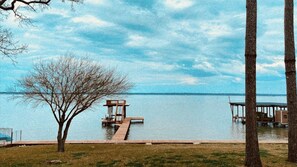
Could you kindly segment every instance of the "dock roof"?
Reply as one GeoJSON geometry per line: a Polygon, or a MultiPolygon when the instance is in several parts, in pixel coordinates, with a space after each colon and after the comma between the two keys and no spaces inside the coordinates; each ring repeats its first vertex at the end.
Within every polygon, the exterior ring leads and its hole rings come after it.
{"type": "MultiPolygon", "coordinates": [[[[257,102],[256,105],[258,107],[287,107],[287,103],[283,103],[271,102],[257,102]]],[[[245,102],[230,102],[230,105],[237,106],[245,106],[245,102]]]]}

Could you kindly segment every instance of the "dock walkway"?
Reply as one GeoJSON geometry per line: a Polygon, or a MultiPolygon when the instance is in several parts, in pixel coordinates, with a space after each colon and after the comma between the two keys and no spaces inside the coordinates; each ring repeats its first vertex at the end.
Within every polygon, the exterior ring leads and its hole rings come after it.
{"type": "Polygon", "coordinates": [[[144,118],[142,117],[126,117],[121,124],[118,124],[119,128],[116,132],[112,138],[112,140],[117,141],[126,140],[129,130],[131,122],[133,121],[134,122],[139,122],[143,123],[144,122],[144,118]]]}
{"type": "Polygon", "coordinates": [[[125,118],[122,124],[119,124],[119,128],[116,132],[112,138],[112,140],[125,140],[127,136],[130,126],[131,122],[131,118],[125,118]]]}

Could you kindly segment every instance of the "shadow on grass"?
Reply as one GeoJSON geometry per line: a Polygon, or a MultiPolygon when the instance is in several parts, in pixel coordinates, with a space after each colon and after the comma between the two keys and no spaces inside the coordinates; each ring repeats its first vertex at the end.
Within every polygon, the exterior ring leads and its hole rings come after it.
{"type": "Polygon", "coordinates": [[[212,156],[214,157],[207,157],[201,154],[196,154],[194,155],[189,156],[177,155],[157,156],[150,156],[146,157],[142,160],[138,160],[130,161],[129,162],[125,164],[125,166],[132,167],[154,166],[200,166],[211,167],[215,166],[222,167],[233,167],[232,160],[229,159],[228,155],[221,155],[215,154],[220,157],[218,157],[212,156]],[[223,159],[227,157],[227,160],[223,159]]]}
{"type": "Polygon", "coordinates": [[[120,161],[118,160],[114,160],[110,162],[106,162],[100,161],[96,163],[96,167],[110,167],[117,166],[120,161]]]}
{"type": "Polygon", "coordinates": [[[86,152],[75,152],[77,153],[72,153],[72,157],[75,159],[79,159],[88,155],[87,154],[86,152]]]}

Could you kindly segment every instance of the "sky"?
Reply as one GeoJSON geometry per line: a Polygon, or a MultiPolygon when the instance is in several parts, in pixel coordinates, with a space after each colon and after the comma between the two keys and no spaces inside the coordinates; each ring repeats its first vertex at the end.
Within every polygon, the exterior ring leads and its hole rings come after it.
{"type": "MultiPolygon", "coordinates": [[[[86,0],[81,4],[64,3],[58,0],[52,2],[49,8],[35,12],[24,11],[32,19],[33,25],[21,25],[11,13],[2,23],[4,28],[10,28],[17,40],[28,45],[28,51],[16,58],[17,63],[13,64],[9,59],[1,56],[0,69],[1,74],[0,81],[0,91],[9,91],[12,84],[32,70],[33,64],[42,61],[49,61],[58,57],[71,53],[78,57],[87,57],[109,68],[115,68],[117,72],[128,77],[135,86],[128,92],[140,93],[244,93],[245,89],[244,41],[245,37],[245,1],[231,0],[86,0]]],[[[284,65],[284,37],[283,22],[284,4],[283,0],[260,0],[258,4],[257,57],[257,93],[275,94],[286,93],[284,65]]]]}

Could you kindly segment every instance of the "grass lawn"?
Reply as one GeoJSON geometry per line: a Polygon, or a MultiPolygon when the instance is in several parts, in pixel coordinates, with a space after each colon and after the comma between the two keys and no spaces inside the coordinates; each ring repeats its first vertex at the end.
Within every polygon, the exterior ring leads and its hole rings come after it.
{"type": "MultiPolygon", "coordinates": [[[[149,166],[201,166],[205,167],[210,166],[243,166],[245,157],[245,144],[209,144],[187,145],[178,145],[168,144],[160,145],[128,144],[66,144],[66,153],[56,153],[56,145],[48,145],[0,148],[0,166],[67,166],[149,166]],[[55,163],[49,163],[53,160],[58,160],[61,162],[55,163]]],[[[273,166],[277,167],[286,166],[297,166],[297,165],[287,162],[287,144],[260,144],[260,152],[263,166],[273,166]]]]}

